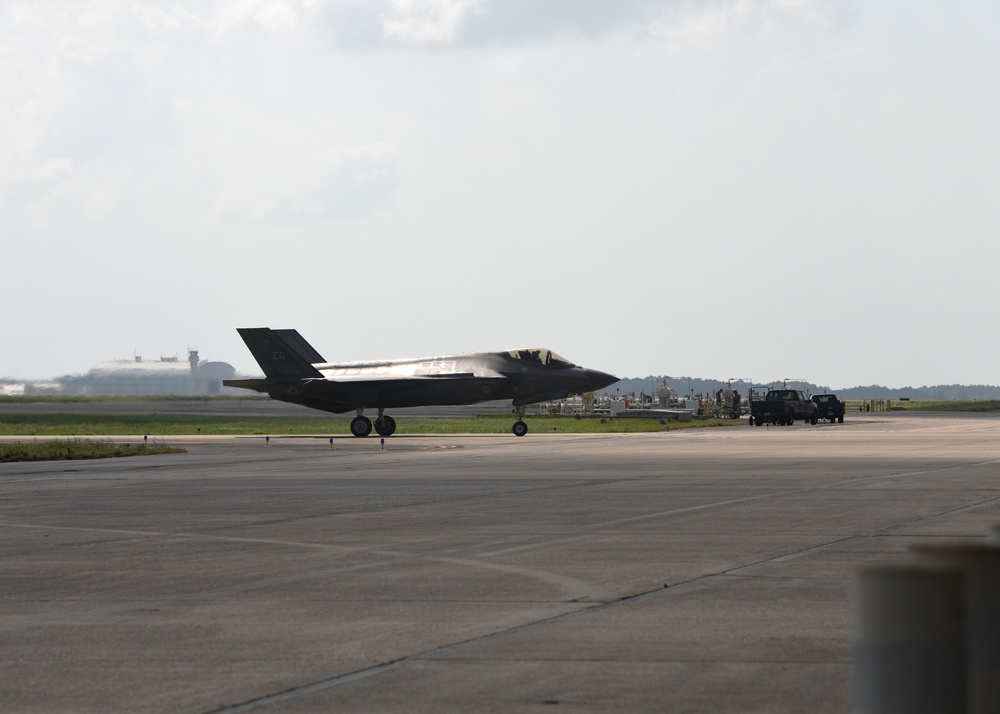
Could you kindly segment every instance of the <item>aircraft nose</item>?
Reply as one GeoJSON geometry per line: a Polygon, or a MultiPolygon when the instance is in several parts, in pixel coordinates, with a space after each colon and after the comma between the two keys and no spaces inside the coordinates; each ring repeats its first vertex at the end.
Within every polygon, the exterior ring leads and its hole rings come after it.
{"type": "Polygon", "coordinates": [[[587,369],[585,376],[585,391],[597,391],[617,382],[619,378],[607,373],[596,370],[587,369]]]}

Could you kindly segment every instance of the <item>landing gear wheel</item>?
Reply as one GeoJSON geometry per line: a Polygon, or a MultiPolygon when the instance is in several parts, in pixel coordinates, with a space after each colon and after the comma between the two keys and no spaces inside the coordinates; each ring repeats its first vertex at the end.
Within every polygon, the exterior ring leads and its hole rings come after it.
{"type": "Polygon", "coordinates": [[[520,420],[515,422],[512,428],[514,435],[520,437],[525,435],[528,431],[528,427],[526,423],[520,420]]]}
{"type": "Polygon", "coordinates": [[[362,416],[356,416],[351,423],[351,433],[356,437],[367,437],[371,433],[373,426],[371,421],[369,418],[362,416]]]}
{"type": "Polygon", "coordinates": [[[392,417],[388,416],[384,416],[380,419],[376,419],[374,426],[375,429],[378,434],[383,437],[392,435],[396,428],[396,423],[392,417]]]}

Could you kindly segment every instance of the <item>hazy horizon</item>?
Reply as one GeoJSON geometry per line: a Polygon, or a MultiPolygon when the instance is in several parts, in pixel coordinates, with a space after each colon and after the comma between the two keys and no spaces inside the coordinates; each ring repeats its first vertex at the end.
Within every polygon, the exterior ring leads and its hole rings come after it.
{"type": "MultiPolygon", "coordinates": [[[[758,380],[749,378],[700,376],[695,374],[672,376],[663,373],[640,375],[618,375],[620,382],[600,392],[613,392],[619,384],[632,383],[628,389],[640,391],[644,390],[647,382],[653,391],[660,385],[654,382],[667,379],[673,382],[701,382],[722,385],[728,382],[744,384],[752,381],[753,385],[763,386],[787,382],[791,384],[807,384],[835,391],[845,391],[854,389],[871,387],[898,390],[938,388],[939,387],[983,387],[990,391],[1000,389],[1000,384],[977,383],[971,384],[964,384],[953,382],[942,382],[930,384],[889,384],[873,382],[861,382],[854,384],[845,384],[833,387],[828,383],[805,378],[801,379],[779,378],[758,380]]],[[[0,375],[0,383],[9,381],[42,382],[57,381],[64,378],[73,378],[86,376],[86,371],[73,373],[61,373],[44,377],[20,378],[8,375],[0,375]]],[[[172,362],[186,362],[178,355],[164,355],[153,358],[142,357],[142,362],[157,362],[162,359],[172,362]]],[[[245,372],[237,371],[237,376],[251,378],[262,376],[263,372],[259,368],[245,372]]],[[[130,358],[106,360],[99,364],[113,362],[133,363],[136,356],[130,358]]],[[[228,360],[220,359],[215,361],[233,364],[228,360]]],[[[255,396],[248,392],[246,396],[255,396]]]]}

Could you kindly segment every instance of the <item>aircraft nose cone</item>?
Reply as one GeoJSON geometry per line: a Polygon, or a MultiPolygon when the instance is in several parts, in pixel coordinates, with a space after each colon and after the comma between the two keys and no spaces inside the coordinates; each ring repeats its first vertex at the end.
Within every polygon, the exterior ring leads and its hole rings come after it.
{"type": "Polygon", "coordinates": [[[587,369],[586,372],[586,391],[597,391],[613,384],[620,380],[616,376],[596,370],[587,369]]]}

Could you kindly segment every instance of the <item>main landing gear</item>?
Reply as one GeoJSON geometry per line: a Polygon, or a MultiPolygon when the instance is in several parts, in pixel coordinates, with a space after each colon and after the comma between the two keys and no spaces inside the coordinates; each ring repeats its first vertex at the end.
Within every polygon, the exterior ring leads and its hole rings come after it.
{"type": "Polygon", "coordinates": [[[396,423],[393,418],[384,414],[384,408],[379,408],[377,417],[374,423],[368,418],[362,415],[364,407],[357,408],[357,415],[352,421],[350,426],[351,432],[355,437],[365,437],[369,436],[373,429],[382,437],[393,435],[396,429],[396,423]]]}
{"type": "Polygon", "coordinates": [[[524,409],[524,405],[515,407],[516,412],[519,420],[515,422],[512,429],[514,435],[520,437],[525,435],[528,431],[528,425],[523,421],[524,409]]]}
{"type": "Polygon", "coordinates": [[[371,433],[373,426],[372,421],[368,418],[358,414],[352,421],[350,426],[351,432],[355,437],[366,437],[371,433]]]}

